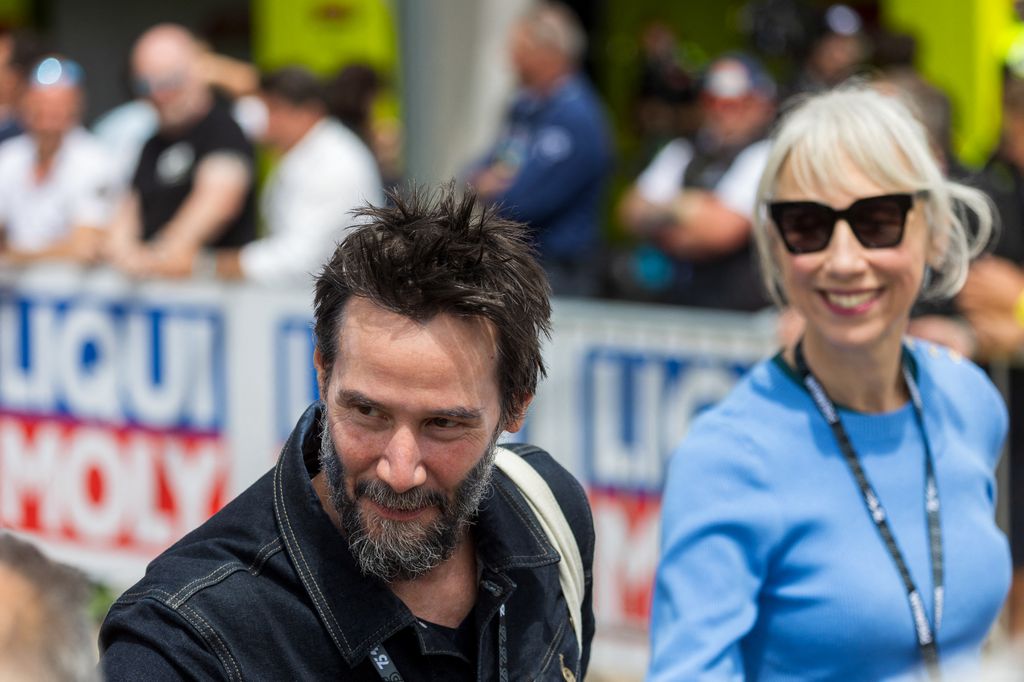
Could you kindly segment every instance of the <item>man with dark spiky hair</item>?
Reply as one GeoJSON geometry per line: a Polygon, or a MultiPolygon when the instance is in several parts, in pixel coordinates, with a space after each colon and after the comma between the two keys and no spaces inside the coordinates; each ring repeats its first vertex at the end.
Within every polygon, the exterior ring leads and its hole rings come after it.
{"type": "Polygon", "coordinates": [[[100,634],[104,666],[109,679],[333,679],[356,680],[582,679],[586,672],[594,629],[591,582],[594,530],[584,491],[569,473],[539,448],[517,446],[521,459],[549,485],[578,549],[583,578],[579,601],[564,593],[558,570],[565,544],[546,532],[522,491],[495,463],[496,442],[502,431],[518,431],[544,368],[540,344],[550,325],[549,287],[531,249],[524,226],[479,210],[474,194],[459,197],[451,185],[434,195],[390,196],[393,206],[363,210],[365,225],[349,233],[315,283],[315,362],[322,399],[302,416],[272,471],[150,565],[145,578],[113,606],[100,634]]]}

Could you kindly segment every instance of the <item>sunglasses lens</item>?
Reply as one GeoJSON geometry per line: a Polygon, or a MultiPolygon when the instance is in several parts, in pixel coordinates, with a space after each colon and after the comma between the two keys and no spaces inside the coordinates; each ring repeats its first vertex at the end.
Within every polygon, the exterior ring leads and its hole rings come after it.
{"type": "Polygon", "coordinates": [[[822,250],[827,246],[833,230],[835,218],[833,212],[826,207],[808,203],[776,204],[772,213],[784,242],[789,250],[794,253],[806,253],[822,250]]]}
{"type": "Polygon", "coordinates": [[[908,208],[896,197],[879,197],[857,202],[851,209],[851,222],[857,237],[864,246],[871,248],[887,248],[897,246],[901,241],[908,208]]]}

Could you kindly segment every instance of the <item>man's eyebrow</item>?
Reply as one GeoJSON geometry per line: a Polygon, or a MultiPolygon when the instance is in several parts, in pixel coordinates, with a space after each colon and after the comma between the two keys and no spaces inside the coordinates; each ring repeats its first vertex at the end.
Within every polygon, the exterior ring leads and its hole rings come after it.
{"type": "Polygon", "coordinates": [[[356,406],[377,408],[378,409],[383,408],[382,404],[373,400],[364,394],[358,391],[346,389],[340,389],[335,397],[335,403],[340,406],[356,406]]]}
{"type": "Polygon", "coordinates": [[[473,421],[481,419],[483,415],[483,409],[476,409],[460,406],[432,411],[431,414],[436,417],[441,417],[466,421],[473,421]]]}
{"type": "MultiPolygon", "coordinates": [[[[381,403],[372,399],[359,391],[348,389],[341,389],[336,393],[335,400],[337,405],[345,407],[367,407],[384,410],[385,406],[381,403]]],[[[454,406],[430,411],[430,416],[469,421],[481,420],[485,411],[481,408],[472,408],[464,406],[454,406]]]]}

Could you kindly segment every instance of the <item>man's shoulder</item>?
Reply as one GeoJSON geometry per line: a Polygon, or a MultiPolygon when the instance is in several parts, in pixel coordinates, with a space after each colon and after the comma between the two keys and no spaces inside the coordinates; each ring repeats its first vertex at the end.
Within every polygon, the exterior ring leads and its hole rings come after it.
{"type": "Polygon", "coordinates": [[[156,600],[173,609],[177,609],[204,590],[215,589],[236,574],[255,577],[260,575],[269,560],[283,550],[272,507],[271,471],[207,520],[153,560],[148,567],[144,578],[121,596],[117,604],[122,606],[145,599],[156,600]]]}
{"type": "Polygon", "coordinates": [[[527,443],[502,443],[501,447],[515,453],[532,466],[545,480],[555,493],[557,498],[561,488],[566,488],[566,492],[585,496],[582,486],[574,476],[548,452],[538,446],[527,443]]]}
{"type": "Polygon", "coordinates": [[[67,152],[70,163],[74,164],[77,170],[91,169],[95,173],[95,166],[107,164],[111,157],[109,150],[97,137],[83,128],[76,128],[68,133],[64,141],[67,146],[67,152]]]}
{"type": "Polygon", "coordinates": [[[506,443],[501,446],[518,455],[534,469],[544,479],[557,501],[571,528],[584,557],[592,552],[593,538],[593,521],[586,491],[576,477],[549,453],[540,447],[526,443],[506,443]]]}
{"type": "Polygon", "coordinates": [[[15,163],[20,164],[30,164],[31,160],[34,155],[34,146],[31,137],[27,134],[23,133],[16,136],[12,137],[0,142],[0,163],[7,164],[15,163]]]}
{"type": "Polygon", "coordinates": [[[190,141],[201,150],[205,149],[212,152],[221,150],[236,151],[249,155],[253,154],[252,145],[233,116],[229,107],[219,100],[215,100],[209,111],[189,133],[190,141]]]}
{"type": "Polygon", "coordinates": [[[553,116],[567,118],[579,121],[585,120],[602,127],[606,125],[606,116],[603,101],[591,83],[583,76],[578,74],[571,77],[556,93],[550,102],[549,114],[553,116]]]}
{"type": "Polygon", "coordinates": [[[350,174],[354,164],[359,167],[376,170],[376,163],[371,152],[364,142],[352,131],[343,124],[331,118],[325,118],[310,131],[308,140],[304,140],[288,153],[297,164],[302,164],[302,169],[310,177],[322,177],[326,175],[329,179],[333,171],[343,171],[350,174]]]}

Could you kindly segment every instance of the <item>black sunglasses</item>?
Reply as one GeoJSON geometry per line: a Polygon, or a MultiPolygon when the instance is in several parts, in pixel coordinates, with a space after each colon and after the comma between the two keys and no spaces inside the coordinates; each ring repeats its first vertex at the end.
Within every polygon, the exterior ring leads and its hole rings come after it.
{"type": "Polygon", "coordinates": [[[907,215],[913,204],[915,193],[899,193],[864,198],[857,200],[844,210],[837,210],[827,205],[809,201],[775,202],[768,203],[768,210],[788,251],[794,254],[802,254],[820,251],[828,246],[838,220],[843,219],[848,223],[858,241],[866,248],[889,248],[897,246],[902,240],[907,215]]]}

